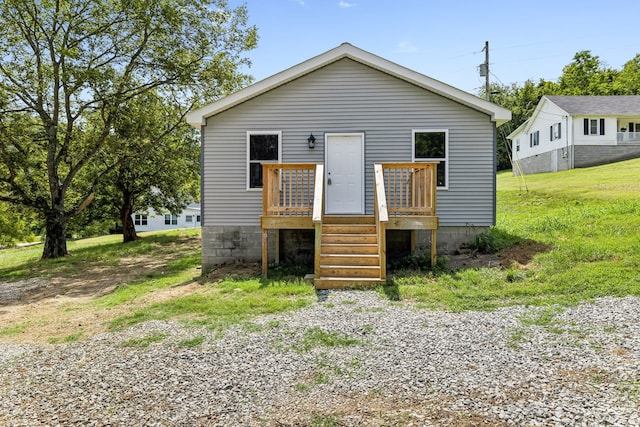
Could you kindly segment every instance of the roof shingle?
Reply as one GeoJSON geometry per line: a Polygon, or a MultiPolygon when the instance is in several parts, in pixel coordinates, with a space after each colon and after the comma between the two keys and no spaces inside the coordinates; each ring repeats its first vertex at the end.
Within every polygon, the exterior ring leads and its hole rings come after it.
{"type": "Polygon", "coordinates": [[[546,98],[567,112],[572,115],[640,115],[640,96],[635,95],[633,96],[546,96],[546,98]]]}

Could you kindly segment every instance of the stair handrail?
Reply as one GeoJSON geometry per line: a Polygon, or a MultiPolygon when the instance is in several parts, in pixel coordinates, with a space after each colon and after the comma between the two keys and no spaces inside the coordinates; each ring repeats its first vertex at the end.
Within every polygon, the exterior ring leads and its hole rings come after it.
{"type": "Polygon", "coordinates": [[[323,209],[323,198],[324,170],[324,165],[320,164],[317,164],[315,170],[314,195],[313,202],[312,219],[313,223],[322,221],[323,209]]]}
{"type": "Polygon", "coordinates": [[[320,271],[321,238],[322,233],[323,207],[324,195],[323,197],[324,174],[324,165],[317,163],[315,171],[314,196],[313,201],[312,220],[315,230],[314,253],[314,277],[319,279],[320,271]]]}
{"type": "Polygon", "coordinates": [[[374,166],[374,181],[375,185],[374,192],[374,213],[376,228],[378,236],[378,251],[380,266],[380,279],[382,280],[386,279],[386,222],[388,222],[388,216],[387,203],[385,191],[383,168],[381,164],[376,163],[374,166]]]}

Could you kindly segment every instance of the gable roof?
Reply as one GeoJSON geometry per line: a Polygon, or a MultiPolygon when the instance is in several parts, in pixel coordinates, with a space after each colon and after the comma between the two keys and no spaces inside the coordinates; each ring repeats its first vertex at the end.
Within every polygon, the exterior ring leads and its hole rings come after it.
{"type": "Polygon", "coordinates": [[[554,104],[563,110],[569,115],[574,116],[590,116],[594,115],[603,116],[611,116],[636,115],[640,114],[640,96],[636,95],[630,96],[557,96],[543,95],[530,117],[517,128],[508,135],[507,139],[513,140],[519,133],[528,132],[531,127],[542,110],[545,103],[550,102],[554,104]]]}
{"type": "Polygon", "coordinates": [[[442,96],[481,112],[488,114],[498,127],[511,119],[511,111],[477,97],[466,92],[377,56],[356,47],[348,43],[344,43],[337,47],[229,95],[203,107],[190,112],[187,116],[187,122],[197,128],[206,123],[206,119],[217,114],[323,67],[344,58],[348,58],[442,96]]]}
{"type": "Polygon", "coordinates": [[[640,114],[640,96],[546,96],[544,97],[571,115],[636,115],[640,114]]]}

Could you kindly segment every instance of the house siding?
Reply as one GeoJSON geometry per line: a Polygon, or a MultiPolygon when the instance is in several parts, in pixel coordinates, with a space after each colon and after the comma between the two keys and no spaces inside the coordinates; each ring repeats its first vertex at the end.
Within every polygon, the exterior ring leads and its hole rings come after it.
{"type": "Polygon", "coordinates": [[[438,211],[441,226],[488,226],[494,224],[494,125],[487,115],[349,59],[343,59],[209,118],[204,128],[203,177],[203,210],[206,214],[205,227],[240,226],[258,226],[261,208],[262,191],[246,189],[246,131],[282,131],[282,162],[324,162],[324,133],[365,132],[365,205],[367,214],[373,213],[373,164],[377,162],[411,161],[412,129],[449,129],[449,189],[437,191],[438,211]],[[316,147],[310,150],[305,142],[311,132],[316,136],[316,147]]]}
{"type": "Polygon", "coordinates": [[[201,226],[201,221],[197,221],[198,216],[202,217],[200,209],[187,208],[177,215],[177,224],[165,224],[165,214],[170,212],[165,212],[157,213],[152,209],[142,212],[137,212],[131,215],[132,220],[135,221],[135,214],[146,215],[147,219],[147,225],[140,224],[135,226],[136,232],[154,231],[184,228],[192,228],[201,226]],[[186,222],[186,216],[191,216],[191,222],[186,222]]]}

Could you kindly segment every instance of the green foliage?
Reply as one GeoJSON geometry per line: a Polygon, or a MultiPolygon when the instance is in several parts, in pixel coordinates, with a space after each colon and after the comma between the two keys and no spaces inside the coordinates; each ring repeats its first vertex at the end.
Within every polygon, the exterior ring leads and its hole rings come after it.
{"type": "Polygon", "coordinates": [[[202,335],[198,335],[193,338],[189,339],[184,339],[177,344],[181,347],[190,348],[194,348],[199,346],[203,344],[206,338],[202,335]]]}
{"type": "Polygon", "coordinates": [[[162,341],[166,338],[166,334],[156,333],[150,336],[141,338],[133,338],[122,342],[121,345],[123,347],[127,347],[138,348],[140,349],[149,347],[150,344],[162,341]]]}
{"type": "Polygon", "coordinates": [[[0,202],[0,248],[14,245],[21,242],[28,242],[37,241],[35,233],[38,233],[37,222],[33,215],[24,209],[7,204],[9,203],[0,202]]]}
{"type": "Polygon", "coordinates": [[[496,253],[522,241],[520,236],[510,234],[500,228],[492,227],[487,231],[477,234],[474,239],[470,244],[470,248],[480,253],[487,254],[496,253]]]}
{"type": "Polygon", "coordinates": [[[428,271],[441,269],[445,267],[446,263],[446,258],[442,257],[436,259],[436,266],[431,266],[431,254],[425,252],[420,254],[410,254],[402,258],[389,260],[389,269],[393,271],[405,270],[418,271],[428,271]]]}
{"type": "Polygon", "coordinates": [[[246,7],[229,8],[225,0],[165,2],[142,0],[68,0],[61,2],[38,0],[6,0],[0,4],[0,180],[0,201],[28,207],[39,214],[46,228],[43,258],[55,258],[67,255],[66,237],[68,220],[83,211],[97,196],[98,185],[113,168],[130,160],[126,157],[120,158],[116,150],[127,135],[140,144],[139,132],[133,132],[124,115],[132,113],[135,127],[146,125],[133,110],[149,101],[148,94],[153,94],[175,109],[165,109],[170,124],[179,123],[185,112],[207,100],[215,99],[247,84],[251,78],[238,71],[248,61],[240,55],[257,44],[256,28],[247,25],[246,7]]]}
{"type": "Polygon", "coordinates": [[[293,346],[298,352],[307,352],[314,348],[321,347],[332,347],[357,345],[361,343],[360,341],[338,332],[332,331],[326,331],[318,327],[312,327],[305,331],[302,341],[293,346]]]}

